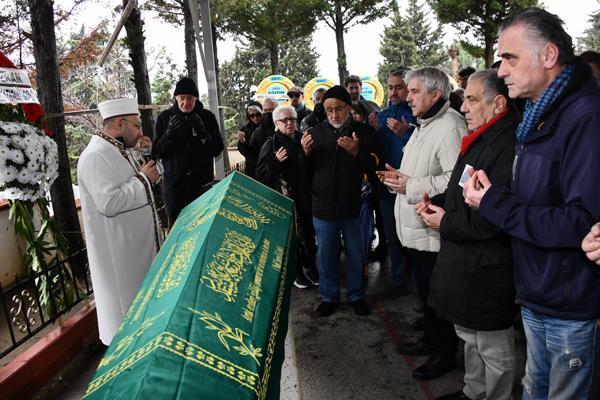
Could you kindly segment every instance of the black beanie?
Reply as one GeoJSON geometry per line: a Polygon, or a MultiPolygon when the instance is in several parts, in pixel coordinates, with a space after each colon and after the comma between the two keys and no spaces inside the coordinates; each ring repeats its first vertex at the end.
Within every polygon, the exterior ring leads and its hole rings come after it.
{"type": "Polygon", "coordinates": [[[199,94],[196,84],[192,79],[188,77],[184,77],[179,80],[176,85],[174,93],[174,96],[180,95],[191,95],[198,98],[199,94]]]}
{"type": "Polygon", "coordinates": [[[329,98],[334,98],[342,101],[347,104],[351,104],[352,102],[351,96],[345,88],[339,85],[335,85],[326,91],[323,97],[322,103],[329,98]]]}

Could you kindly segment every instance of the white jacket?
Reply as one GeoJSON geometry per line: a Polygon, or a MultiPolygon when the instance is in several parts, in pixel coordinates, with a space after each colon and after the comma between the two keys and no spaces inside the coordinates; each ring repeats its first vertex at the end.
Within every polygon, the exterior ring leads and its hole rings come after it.
{"type": "Polygon", "coordinates": [[[406,194],[397,194],[395,209],[396,228],[400,240],[403,246],[421,251],[438,252],[440,248],[440,240],[438,232],[427,227],[423,221],[415,212],[415,205],[422,200],[423,193],[427,192],[431,196],[445,192],[453,168],[459,155],[462,137],[466,135],[467,130],[465,121],[462,115],[449,107],[448,100],[439,111],[431,118],[418,120],[419,126],[414,132],[404,148],[404,153],[399,171],[409,176],[406,189],[406,194]]]}

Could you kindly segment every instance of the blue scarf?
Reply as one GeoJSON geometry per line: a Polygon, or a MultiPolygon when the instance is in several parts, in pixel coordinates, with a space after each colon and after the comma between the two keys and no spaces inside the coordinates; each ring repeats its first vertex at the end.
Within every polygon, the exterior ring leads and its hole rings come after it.
{"type": "Polygon", "coordinates": [[[560,74],[554,79],[550,85],[544,92],[538,101],[534,103],[530,100],[527,100],[524,113],[523,118],[517,129],[516,134],[517,140],[519,143],[523,143],[531,132],[533,130],[537,127],[539,121],[550,107],[563,92],[567,85],[571,77],[575,67],[572,63],[566,66],[560,74]]]}

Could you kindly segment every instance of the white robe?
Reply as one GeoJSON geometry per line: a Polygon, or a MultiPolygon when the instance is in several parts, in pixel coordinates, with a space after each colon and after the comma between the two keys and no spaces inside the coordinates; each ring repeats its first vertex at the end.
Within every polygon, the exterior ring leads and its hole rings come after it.
{"type": "Polygon", "coordinates": [[[78,160],[78,178],[83,222],[92,282],[96,305],[100,339],[104,344],[109,345],[123,317],[134,298],[157,252],[161,240],[158,220],[150,183],[144,175],[139,172],[139,165],[133,158],[130,152],[115,144],[114,139],[94,135],[78,160]]]}

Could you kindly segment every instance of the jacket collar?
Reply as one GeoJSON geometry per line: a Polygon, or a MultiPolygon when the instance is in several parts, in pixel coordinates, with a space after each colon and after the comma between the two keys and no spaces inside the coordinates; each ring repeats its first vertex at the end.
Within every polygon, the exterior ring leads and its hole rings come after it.
{"type": "Polygon", "coordinates": [[[470,147],[479,139],[483,141],[493,141],[498,134],[504,131],[507,125],[519,123],[516,111],[512,110],[506,110],[506,111],[493,118],[484,125],[462,139],[461,146],[460,155],[463,156],[467,153],[470,147]]]}
{"type": "Polygon", "coordinates": [[[425,118],[418,118],[417,120],[420,126],[424,126],[428,124],[432,121],[438,118],[438,117],[446,112],[450,105],[449,101],[445,100],[440,100],[429,109],[424,115],[425,118]]]}
{"type": "Polygon", "coordinates": [[[575,69],[568,85],[560,96],[544,115],[541,119],[536,131],[532,132],[524,142],[527,143],[548,135],[552,133],[553,129],[544,129],[545,127],[552,126],[555,122],[563,113],[562,111],[570,104],[585,95],[596,94],[600,94],[597,83],[588,65],[579,57],[575,57],[575,69]]]}

